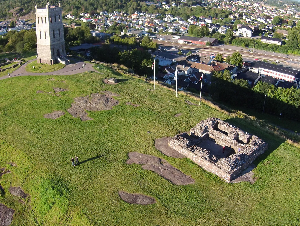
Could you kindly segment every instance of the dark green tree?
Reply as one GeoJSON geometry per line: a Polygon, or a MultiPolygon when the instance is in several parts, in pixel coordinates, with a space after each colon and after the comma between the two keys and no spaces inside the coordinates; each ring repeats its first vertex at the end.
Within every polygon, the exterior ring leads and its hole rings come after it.
{"type": "Polygon", "coordinates": [[[243,60],[242,55],[238,52],[234,52],[230,58],[230,64],[234,65],[238,67],[242,67],[243,65],[243,60]]]}

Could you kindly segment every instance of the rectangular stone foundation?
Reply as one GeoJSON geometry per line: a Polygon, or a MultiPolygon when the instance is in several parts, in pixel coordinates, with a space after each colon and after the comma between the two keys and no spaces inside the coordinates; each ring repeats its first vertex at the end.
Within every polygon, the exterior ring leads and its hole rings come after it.
{"type": "Polygon", "coordinates": [[[194,162],[207,171],[211,172],[228,182],[232,180],[236,177],[245,169],[261,154],[267,149],[268,145],[255,135],[251,135],[219,119],[213,118],[202,121],[190,130],[191,135],[185,134],[179,134],[169,140],[169,146],[193,161],[194,162]],[[222,157],[215,155],[210,151],[200,146],[202,141],[208,139],[214,140],[220,147],[220,152],[222,152],[222,146],[227,147],[236,152],[226,157],[222,156],[222,157]]]}

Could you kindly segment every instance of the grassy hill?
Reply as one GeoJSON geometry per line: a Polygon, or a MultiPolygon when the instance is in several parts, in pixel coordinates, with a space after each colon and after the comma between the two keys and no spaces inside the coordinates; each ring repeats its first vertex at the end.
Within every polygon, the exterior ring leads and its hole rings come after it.
{"type": "Polygon", "coordinates": [[[0,179],[0,183],[4,188],[7,194],[0,196],[0,202],[16,210],[12,225],[275,225],[300,225],[299,213],[300,209],[300,150],[283,139],[252,124],[244,118],[235,118],[230,114],[204,104],[199,106],[197,100],[181,94],[177,99],[174,92],[159,86],[153,91],[153,86],[143,80],[118,74],[105,67],[100,67],[99,73],[87,73],[70,76],[17,77],[0,81],[0,168],[10,169],[11,173],[3,175],[0,179]],[[247,182],[235,184],[228,184],[216,176],[203,170],[188,159],[177,159],[165,156],[154,147],[154,139],[175,135],[180,131],[187,131],[197,123],[209,117],[218,117],[262,138],[269,143],[269,150],[255,162],[257,166],[254,172],[257,179],[253,185],[247,182]],[[195,180],[195,184],[182,186],[174,185],[153,172],[144,170],[138,164],[126,165],[129,151],[153,155],[162,158],[195,180]],[[82,97],[109,90],[119,96],[113,97],[119,101],[119,105],[110,110],[89,112],[90,121],[82,121],[67,112],[76,97],[82,97]],[[119,190],[153,196],[156,200],[156,204],[146,206],[129,204],[121,200],[118,194],[119,190]],[[10,195],[7,189],[11,186],[20,186],[30,195],[30,199],[22,200],[10,195]],[[58,110],[65,111],[65,115],[55,120],[44,118],[44,115],[58,110]],[[102,82],[106,77],[116,77],[123,81],[116,85],[109,85],[102,82]],[[83,163],[76,167],[72,167],[70,160],[76,154],[83,163]],[[61,88],[67,91],[55,93],[53,88],[61,88]],[[179,117],[174,116],[180,113],[179,117]]]}

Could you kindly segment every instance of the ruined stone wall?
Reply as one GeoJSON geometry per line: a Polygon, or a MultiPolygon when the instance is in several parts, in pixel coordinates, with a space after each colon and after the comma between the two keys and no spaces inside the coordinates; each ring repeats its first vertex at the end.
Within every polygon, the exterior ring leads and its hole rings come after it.
{"type": "Polygon", "coordinates": [[[209,119],[202,121],[189,131],[191,135],[185,134],[179,134],[169,140],[169,146],[189,158],[204,169],[215,174],[229,182],[231,180],[245,169],[261,154],[267,149],[268,145],[262,140],[255,135],[251,135],[234,126],[219,119],[213,118],[209,118],[209,119]],[[206,139],[210,139],[218,145],[230,147],[236,152],[225,158],[218,158],[207,150],[201,147],[201,141],[206,139]]]}

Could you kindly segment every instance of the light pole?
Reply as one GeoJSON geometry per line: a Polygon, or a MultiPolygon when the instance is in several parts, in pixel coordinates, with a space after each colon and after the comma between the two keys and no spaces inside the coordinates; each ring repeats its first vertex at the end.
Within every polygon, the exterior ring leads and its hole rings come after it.
{"type": "Polygon", "coordinates": [[[178,92],[177,89],[178,91],[177,87],[177,83],[178,85],[177,81],[178,77],[177,79],[178,75],[178,71],[176,66],[175,74],[176,82],[176,97],[178,97],[178,92]]]}
{"type": "Polygon", "coordinates": [[[154,76],[154,91],[155,89],[155,58],[154,60],[153,66],[154,76]]]}
{"type": "Polygon", "coordinates": [[[265,107],[266,97],[266,93],[265,95],[263,107],[263,113],[265,111],[265,107]]]}
{"type": "Polygon", "coordinates": [[[202,85],[203,74],[200,78],[200,94],[199,107],[201,103],[202,91],[202,87],[203,83],[202,85]]]}

